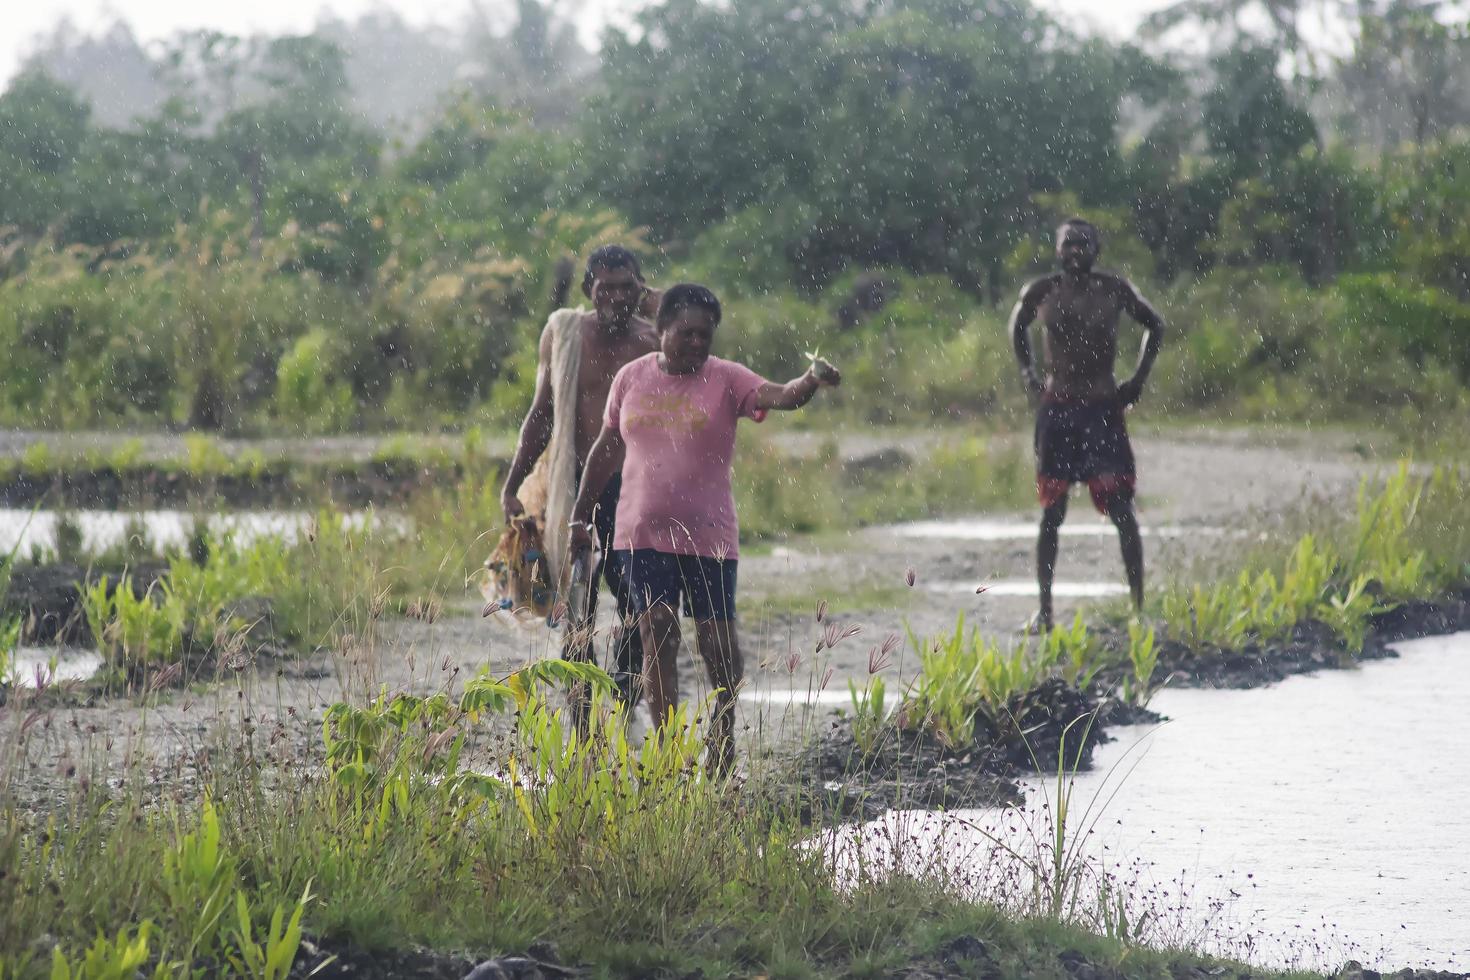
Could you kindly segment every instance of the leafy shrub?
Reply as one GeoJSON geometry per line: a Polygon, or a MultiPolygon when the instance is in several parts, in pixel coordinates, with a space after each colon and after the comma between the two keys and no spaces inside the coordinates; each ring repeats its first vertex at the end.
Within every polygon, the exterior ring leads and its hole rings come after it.
{"type": "Polygon", "coordinates": [[[181,655],[185,628],[184,609],[180,603],[171,599],[166,586],[153,585],[141,597],[135,593],[131,577],[125,574],[114,588],[109,576],[102,576],[89,587],[81,587],[81,602],[85,617],[104,660],[115,667],[134,668],[172,663],[181,655]]]}
{"type": "Polygon", "coordinates": [[[304,431],[340,431],[351,418],[355,407],[351,387],[330,377],[333,359],[330,355],[331,339],[325,331],[317,328],[301,336],[279,362],[276,369],[275,410],[278,419],[289,420],[304,431]]]}

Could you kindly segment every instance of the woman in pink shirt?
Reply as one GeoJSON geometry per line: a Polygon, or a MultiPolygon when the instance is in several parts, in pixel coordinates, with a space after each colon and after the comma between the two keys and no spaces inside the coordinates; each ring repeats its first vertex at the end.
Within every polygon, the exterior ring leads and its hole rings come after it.
{"type": "Polygon", "coordinates": [[[806,404],[822,386],[839,384],[840,375],[828,366],[820,375],[815,368],[786,384],[771,383],[746,367],[709,354],[722,311],[715,295],[704,286],[681,283],[666,290],[655,318],[660,350],[628,363],[615,377],[607,401],[602,432],[590,452],[572,520],[572,551],[593,547],[588,525],[604,484],[621,468],[623,482],[613,546],[631,588],[646,657],[644,679],[654,725],[663,723],[677,702],[677,656],[680,639],[678,606],[695,621],[697,647],[718,692],[708,760],[711,772],[725,772],[733,760],[734,697],[744,671],[734,628],[738,530],[731,480],[737,420],[760,417],[768,410],[794,410],[806,404]]]}

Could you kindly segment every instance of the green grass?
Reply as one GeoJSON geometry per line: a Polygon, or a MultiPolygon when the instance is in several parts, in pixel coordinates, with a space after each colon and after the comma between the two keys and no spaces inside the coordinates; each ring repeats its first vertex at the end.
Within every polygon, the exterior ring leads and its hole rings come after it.
{"type": "Polygon", "coordinates": [[[1433,598],[1470,581],[1470,565],[1465,559],[1470,543],[1470,490],[1464,471],[1442,466],[1418,475],[1406,461],[1383,481],[1363,481],[1353,515],[1346,519],[1314,514],[1315,528],[1302,534],[1288,550],[1279,535],[1251,550],[1239,575],[1212,583],[1171,586],[1158,597],[1153,608],[1166,627],[1169,637],[1184,644],[1197,655],[1283,640],[1299,624],[1312,619],[1326,624],[1337,634],[1349,656],[1361,653],[1370,616],[1406,601],[1433,598]]]}
{"type": "MultiPolygon", "coordinates": [[[[563,959],[611,976],[685,975],[879,976],[941,950],[954,936],[976,936],[1001,972],[1061,975],[1061,954],[1077,950],[1097,964],[1166,977],[1176,965],[1213,967],[1214,961],[1186,952],[1149,950],[1142,936],[1094,935],[1082,923],[1097,920],[1082,898],[1064,904],[1008,900],[1004,907],[964,892],[966,880],[939,872],[915,878],[860,863],[841,884],[794,811],[705,777],[699,763],[702,723],[688,708],[666,734],[633,749],[616,714],[598,711],[589,738],[576,738],[542,698],[572,678],[573,666],[551,660],[506,678],[477,678],[460,691],[427,698],[383,695],[328,710],[320,754],[262,752],[237,730],[213,732],[211,762],[190,792],[157,796],[139,767],[121,781],[76,785],[47,812],[0,806],[0,851],[8,873],[0,878],[0,976],[101,977],[215,975],[279,977],[302,936],[381,951],[420,946],[485,955],[523,950],[537,939],[554,942],[563,959]],[[485,738],[515,711],[512,739],[485,738]],[[491,765],[508,775],[507,781],[484,774],[491,765]]],[[[24,735],[11,733],[3,750],[22,752],[24,735]]],[[[1244,967],[1229,964],[1219,975],[1244,975],[1244,967]]]]}
{"type": "MultiPolygon", "coordinates": [[[[238,729],[216,729],[198,784],[160,795],[142,767],[76,784],[42,811],[17,805],[11,786],[0,787],[0,906],[0,976],[183,976],[187,968],[276,978],[301,936],[386,950],[420,946],[490,955],[550,939],[565,959],[616,977],[702,970],[708,975],[880,976],[939,952],[955,935],[977,936],[1001,975],[1062,975],[1065,951],[1132,976],[1173,976],[1180,968],[1218,966],[1187,951],[1148,948],[1167,937],[1119,924],[1115,895],[1078,890],[1084,873],[1056,840],[1024,858],[1047,870],[1047,885],[1022,902],[966,893],[969,882],[938,871],[917,879],[862,865],[841,883],[796,812],[757,791],[782,772],[757,769],[745,793],[706,778],[701,770],[702,719],[689,709],[668,734],[634,750],[617,719],[600,713],[590,738],[576,738],[544,699],[571,681],[607,684],[606,677],[552,659],[503,678],[480,677],[427,698],[375,692],[327,709],[316,752],[271,751],[238,729]],[[54,938],[54,949],[33,942],[42,932],[54,938]]],[[[494,481],[488,473],[474,484],[434,491],[413,504],[415,554],[391,527],[353,529],[329,514],[292,547],[217,548],[203,567],[177,558],[169,588],[157,598],[131,599],[123,633],[176,606],[193,621],[218,621],[236,593],[264,591],[302,637],[359,631],[413,596],[460,587],[481,552],[474,528],[494,523],[494,481]]],[[[1447,470],[1422,478],[1403,469],[1383,485],[1365,488],[1356,513],[1341,526],[1321,528],[1220,585],[1246,611],[1248,636],[1281,631],[1293,616],[1339,616],[1346,644],[1372,586],[1375,604],[1448,586],[1463,574],[1464,484],[1447,470]]],[[[877,744],[892,700],[900,720],[965,748],[982,711],[994,727],[1022,715],[1027,694],[1052,677],[1085,687],[1104,665],[1128,672],[1125,698],[1146,703],[1158,653],[1153,630],[1134,628],[1127,652],[1104,649],[1080,618],[1044,639],[1004,649],[963,625],[936,641],[915,640],[923,670],[904,693],[853,685],[856,735],[877,744]]],[[[0,749],[15,761],[45,726],[6,726],[0,749]]],[[[1243,975],[1243,966],[1221,963],[1223,976],[1243,975]]]]}
{"type": "MultiPolygon", "coordinates": [[[[455,481],[421,487],[390,513],[371,512],[358,521],[326,503],[317,509],[306,533],[289,540],[267,536],[242,546],[226,540],[200,542],[208,558],[168,554],[169,572],[162,584],[140,600],[89,591],[88,620],[113,660],[162,664],[177,660],[188,644],[217,652],[236,642],[250,624],[231,621],[227,608],[243,599],[264,598],[271,603],[271,625],[278,638],[307,649],[372,635],[381,617],[473,600],[484,557],[493,549],[503,523],[498,501],[499,472],[471,450],[478,438],[466,441],[455,481]]],[[[743,538],[757,547],[802,531],[818,540],[850,530],[854,523],[873,523],[937,514],[1019,496],[1021,464],[1012,452],[972,439],[948,445],[889,470],[852,473],[829,446],[810,458],[790,456],[755,438],[743,442],[737,462],[737,486],[743,538]]],[[[83,554],[78,531],[64,541],[65,558],[109,569],[127,567],[157,555],[141,531],[100,555],[83,554]]],[[[816,605],[818,582],[753,597],[752,614],[787,615],[816,605]]],[[[891,607],[903,600],[902,588],[869,586],[832,599],[847,608],[891,607]]],[[[213,452],[200,449],[199,458],[218,461],[213,452]]]]}

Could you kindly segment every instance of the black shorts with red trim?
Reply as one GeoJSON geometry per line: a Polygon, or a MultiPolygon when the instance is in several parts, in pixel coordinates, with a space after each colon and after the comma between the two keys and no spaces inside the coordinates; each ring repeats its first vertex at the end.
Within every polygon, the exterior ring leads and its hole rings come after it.
{"type": "Polygon", "coordinates": [[[1051,507],[1064,498],[1072,483],[1087,482],[1095,508],[1105,513],[1113,501],[1131,501],[1136,483],[1135,461],[1124,418],[1124,406],[1115,399],[1096,401],[1072,401],[1044,397],[1037,416],[1035,439],[1038,496],[1043,507],[1051,507]]]}

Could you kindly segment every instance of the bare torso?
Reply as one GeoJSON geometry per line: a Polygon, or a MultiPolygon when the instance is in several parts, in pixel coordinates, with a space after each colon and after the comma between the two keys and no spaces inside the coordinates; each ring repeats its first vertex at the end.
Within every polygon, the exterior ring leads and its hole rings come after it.
{"type": "Polygon", "coordinates": [[[1048,374],[1045,383],[1046,393],[1059,398],[1091,401],[1112,398],[1118,390],[1114,370],[1120,314],[1124,308],[1124,292],[1117,276],[1093,272],[1080,281],[1066,275],[1057,275],[1043,281],[1049,284],[1037,308],[1037,315],[1044,328],[1044,347],[1048,374]]]}
{"type": "Polygon", "coordinates": [[[600,328],[596,313],[588,312],[581,317],[582,342],[578,382],[578,403],[576,409],[576,454],[579,465],[583,464],[602,428],[604,409],[612,381],[620,369],[628,363],[659,348],[653,325],[646,320],[634,316],[625,333],[610,337],[600,328]]]}

